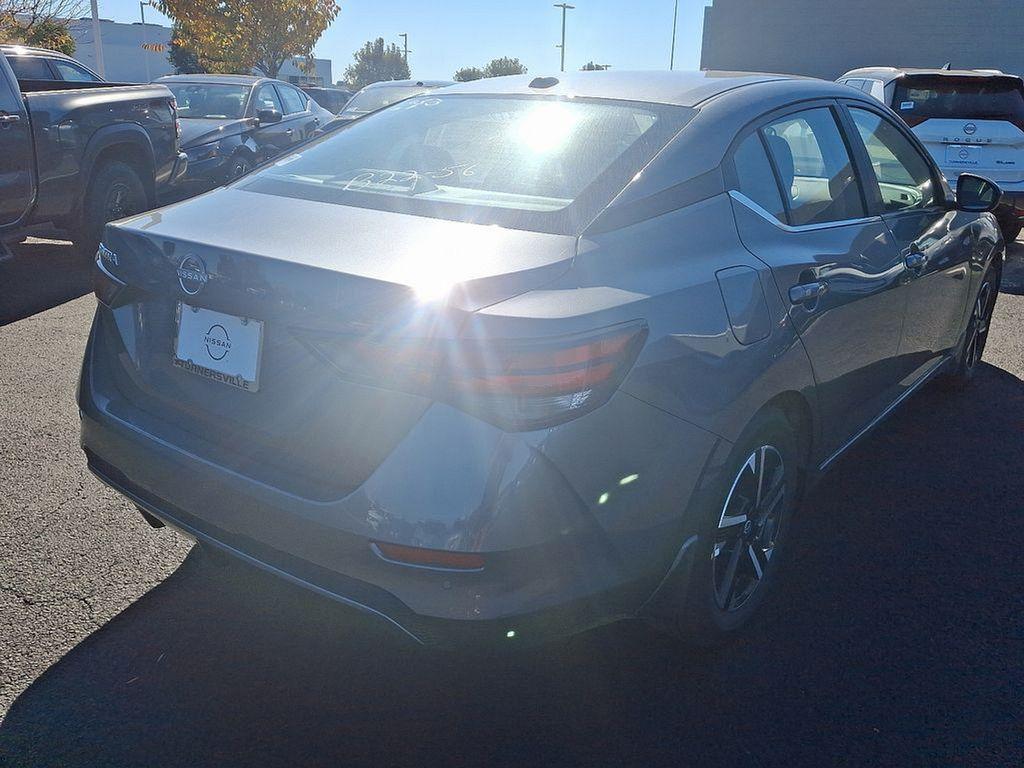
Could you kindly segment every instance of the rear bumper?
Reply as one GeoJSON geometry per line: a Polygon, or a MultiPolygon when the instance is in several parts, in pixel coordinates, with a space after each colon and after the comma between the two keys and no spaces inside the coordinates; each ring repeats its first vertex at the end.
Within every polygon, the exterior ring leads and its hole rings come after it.
{"type": "MultiPolygon", "coordinates": [[[[86,448],[88,468],[103,483],[125,496],[147,513],[197,541],[296,585],[371,616],[413,642],[424,646],[453,647],[472,645],[496,645],[513,639],[519,644],[535,644],[567,636],[620,619],[632,618],[657,586],[658,580],[643,580],[622,584],[599,595],[590,595],[547,608],[510,614],[499,618],[454,620],[419,614],[390,592],[376,585],[306,561],[245,536],[220,529],[161,498],[137,484],[90,449],[86,448]]],[[[444,590],[451,581],[472,575],[421,572],[417,577],[438,582],[444,590]]],[[[95,429],[90,428],[88,442],[83,431],[83,443],[94,443],[95,429]]]]}
{"type": "MultiPolygon", "coordinates": [[[[480,642],[505,642],[511,629],[519,642],[539,642],[635,615],[657,589],[689,531],[683,511],[669,498],[677,517],[643,521],[619,515],[600,522],[567,487],[566,482],[538,453],[522,463],[522,474],[507,477],[500,507],[479,507],[468,516],[446,505],[429,504],[439,487],[423,487],[411,478],[408,464],[385,462],[363,488],[333,502],[302,499],[203,458],[201,448],[170,436],[119,397],[104,368],[113,362],[100,353],[94,327],[80,381],[81,441],[91,472],[152,515],[196,539],[336,601],[366,611],[422,644],[448,646],[480,642]],[[456,518],[455,526],[482,525],[492,539],[469,537],[466,541],[478,541],[488,564],[482,572],[450,572],[399,565],[383,560],[371,546],[374,540],[438,548],[438,543],[421,544],[440,523],[430,517],[442,513],[456,518]],[[425,498],[424,505],[387,525],[386,488],[404,485],[410,499],[425,498]],[[522,504],[512,504],[517,486],[530,494],[522,504]],[[377,533],[364,525],[379,520],[377,533]]],[[[688,448],[701,456],[682,466],[673,479],[686,474],[686,466],[702,466],[712,446],[687,427],[669,424],[658,451],[681,457],[688,448]]],[[[458,466],[436,481],[469,491],[490,481],[458,466]]],[[[423,421],[404,444],[422,464],[427,453],[439,453],[432,443],[411,450],[413,443],[439,431],[423,421]]],[[[621,406],[632,421],[665,415],[626,396],[621,406]]],[[[656,499],[638,498],[637,514],[650,513],[656,499]]],[[[644,441],[660,434],[653,422],[642,432],[644,441]]],[[[454,412],[439,418],[471,418],[454,412]]]]}

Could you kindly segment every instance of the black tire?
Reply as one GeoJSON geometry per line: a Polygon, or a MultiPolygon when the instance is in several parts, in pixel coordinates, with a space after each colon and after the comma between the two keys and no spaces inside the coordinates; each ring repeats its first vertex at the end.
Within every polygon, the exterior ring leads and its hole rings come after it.
{"type": "Polygon", "coordinates": [[[781,411],[769,409],[758,414],[735,445],[716,494],[717,501],[709,505],[701,522],[693,565],[680,598],[675,632],[683,641],[702,646],[722,645],[747,629],[764,613],[777,584],[779,572],[785,558],[787,539],[801,490],[802,456],[796,431],[781,411]],[[751,502],[757,504],[756,491],[759,478],[762,483],[762,510],[751,514],[751,502]],[[759,476],[759,466],[764,468],[764,474],[759,476]]]}
{"type": "Polygon", "coordinates": [[[986,344],[993,311],[999,292],[1001,281],[1001,269],[993,263],[986,271],[974,300],[966,333],[956,360],[956,368],[945,380],[956,389],[968,388],[973,382],[980,365],[986,344]]]}
{"type": "Polygon", "coordinates": [[[1015,242],[1020,234],[1024,224],[1017,222],[1018,223],[1004,224],[1000,226],[1005,242],[1008,244],[1015,242]]]}
{"type": "Polygon", "coordinates": [[[129,165],[118,161],[107,161],[97,168],[88,186],[83,204],[82,218],[74,239],[79,250],[91,256],[96,250],[102,236],[104,226],[109,222],[147,210],[150,206],[145,187],[136,170],[129,165]]]}

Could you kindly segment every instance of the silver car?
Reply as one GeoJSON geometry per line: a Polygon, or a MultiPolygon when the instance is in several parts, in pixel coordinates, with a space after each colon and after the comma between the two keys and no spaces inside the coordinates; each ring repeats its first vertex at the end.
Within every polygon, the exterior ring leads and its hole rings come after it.
{"type": "Polygon", "coordinates": [[[475,81],[394,104],[208,195],[108,225],[96,262],[98,307],[80,381],[82,443],[91,471],[135,502],[152,525],[170,524],[201,542],[378,617],[422,644],[530,642],[626,617],[643,617],[696,642],[716,643],[743,629],[762,611],[785,561],[790,522],[805,488],[914,391],[939,374],[966,385],[978,367],[1000,281],[1004,244],[990,211],[999,203],[999,188],[976,176],[962,175],[955,198],[919,141],[887,107],[845,85],[773,75],[601,72],[475,81]]]}

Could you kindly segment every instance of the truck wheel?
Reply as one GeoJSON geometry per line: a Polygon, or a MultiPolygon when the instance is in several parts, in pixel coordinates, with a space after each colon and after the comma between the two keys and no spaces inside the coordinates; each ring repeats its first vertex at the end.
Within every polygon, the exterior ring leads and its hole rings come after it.
{"type": "Polygon", "coordinates": [[[75,241],[81,251],[91,256],[96,250],[102,236],[104,226],[109,222],[146,210],[150,205],[145,188],[137,172],[130,166],[121,162],[113,161],[105,163],[95,172],[86,192],[81,223],[75,241]]]}

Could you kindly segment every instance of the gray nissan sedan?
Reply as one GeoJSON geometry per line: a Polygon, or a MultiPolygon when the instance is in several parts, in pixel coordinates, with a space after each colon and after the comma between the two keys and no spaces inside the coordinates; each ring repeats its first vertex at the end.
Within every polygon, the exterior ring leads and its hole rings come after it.
{"type": "Polygon", "coordinates": [[[919,141],[887,107],[849,86],[769,74],[605,72],[478,80],[392,105],[207,195],[108,225],[96,261],[97,309],[78,394],[88,468],[135,503],[153,526],[172,525],[199,541],[378,618],[423,644],[530,642],[626,617],[642,617],[697,643],[721,642],[764,613],[786,557],[791,519],[808,484],[917,389],[937,375],[966,386],[979,365],[1000,280],[1004,245],[992,214],[1000,189],[965,173],[954,196],[919,141]]]}

